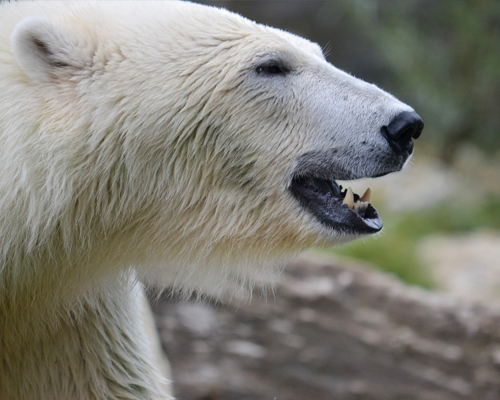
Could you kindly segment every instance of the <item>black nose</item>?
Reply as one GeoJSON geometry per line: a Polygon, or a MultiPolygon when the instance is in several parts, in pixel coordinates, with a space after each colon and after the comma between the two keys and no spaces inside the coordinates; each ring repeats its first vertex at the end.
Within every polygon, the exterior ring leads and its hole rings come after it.
{"type": "Polygon", "coordinates": [[[416,112],[412,111],[413,112],[403,112],[399,114],[386,126],[382,127],[381,131],[382,133],[389,143],[394,152],[398,154],[404,154],[406,153],[411,154],[413,150],[413,144],[412,139],[417,139],[423,130],[424,124],[420,117],[416,112]]]}

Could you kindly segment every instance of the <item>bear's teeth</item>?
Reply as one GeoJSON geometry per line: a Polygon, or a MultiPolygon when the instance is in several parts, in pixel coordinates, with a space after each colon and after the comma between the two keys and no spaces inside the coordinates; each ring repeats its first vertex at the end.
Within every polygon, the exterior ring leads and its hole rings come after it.
{"type": "Polygon", "coordinates": [[[372,192],[371,187],[368,187],[365,192],[359,200],[361,202],[368,202],[370,201],[371,193],[372,192]]]}
{"type": "Polygon", "coordinates": [[[354,208],[354,196],[351,188],[349,187],[346,192],[346,194],[343,200],[343,204],[346,204],[350,210],[354,208]]]}

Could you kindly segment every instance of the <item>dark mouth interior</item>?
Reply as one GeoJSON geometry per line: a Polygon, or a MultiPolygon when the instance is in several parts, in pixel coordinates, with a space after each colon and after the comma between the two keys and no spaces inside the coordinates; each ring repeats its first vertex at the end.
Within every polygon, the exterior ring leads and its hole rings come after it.
{"type": "Polygon", "coordinates": [[[328,179],[312,177],[297,177],[292,180],[290,189],[295,198],[299,201],[301,205],[315,216],[322,224],[338,230],[346,231],[349,233],[374,233],[379,231],[382,227],[382,222],[377,211],[369,202],[369,191],[361,196],[352,192],[351,188],[345,189],[332,179],[328,179]]]}

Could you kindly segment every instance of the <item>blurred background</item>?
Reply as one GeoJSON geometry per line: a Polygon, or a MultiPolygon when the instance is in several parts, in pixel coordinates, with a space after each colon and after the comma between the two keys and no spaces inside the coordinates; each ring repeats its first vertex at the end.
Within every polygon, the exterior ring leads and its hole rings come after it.
{"type": "Polygon", "coordinates": [[[406,282],[431,288],[456,291],[465,296],[500,296],[500,2],[484,0],[456,1],[345,0],[339,1],[207,1],[202,3],[228,8],[258,22],[290,31],[316,42],[323,48],[329,62],[357,77],[376,84],[415,108],[425,122],[424,135],[417,141],[413,165],[401,174],[355,185],[361,194],[368,184],[374,189],[374,204],[380,211],[386,227],[381,235],[333,251],[338,254],[367,260],[376,267],[394,273],[406,282]]]}
{"type": "Polygon", "coordinates": [[[165,351],[171,361],[176,395],[183,400],[500,400],[500,198],[500,1],[484,0],[333,0],[329,1],[198,1],[226,8],[258,22],[290,31],[320,44],[332,64],[364,80],[372,82],[414,107],[426,123],[423,135],[417,140],[412,164],[401,173],[350,184],[360,194],[369,185],[373,190],[372,202],[382,215],[385,227],[379,235],[336,249],[313,251],[288,266],[283,279],[277,283],[276,293],[265,298],[255,295],[250,304],[182,303],[166,299],[152,304],[165,351]]]}

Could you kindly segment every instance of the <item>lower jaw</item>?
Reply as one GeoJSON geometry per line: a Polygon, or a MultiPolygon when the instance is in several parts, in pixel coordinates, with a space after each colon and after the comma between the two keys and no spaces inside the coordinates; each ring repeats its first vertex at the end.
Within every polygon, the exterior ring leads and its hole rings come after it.
{"type": "Polygon", "coordinates": [[[320,223],[334,232],[341,234],[355,237],[361,235],[377,233],[382,229],[382,222],[376,209],[369,203],[369,199],[371,190],[367,190],[363,196],[353,193],[351,189],[344,190],[333,181],[328,181],[323,179],[311,178],[309,179],[298,179],[293,181],[290,189],[292,194],[305,210],[306,210],[320,223]]]}

